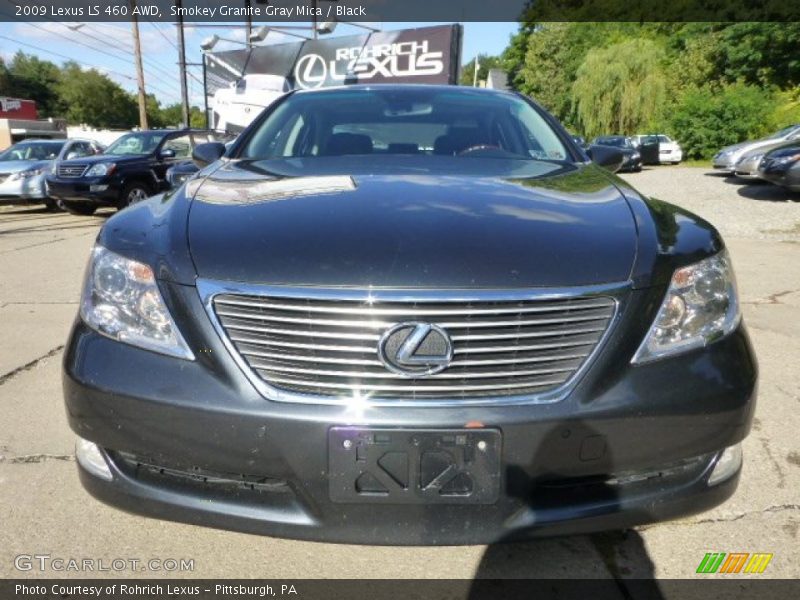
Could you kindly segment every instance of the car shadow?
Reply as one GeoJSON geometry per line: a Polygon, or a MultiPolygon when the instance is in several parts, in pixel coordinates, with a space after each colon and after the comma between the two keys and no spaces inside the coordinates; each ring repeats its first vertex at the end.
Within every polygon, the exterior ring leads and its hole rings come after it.
{"type": "Polygon", "coordinates": [[[765,182],[756,185],[748,184],[738,188],[737,193],[742,197],[754,200],[773,202],[779,202],[796,201],[800,200],[800,194],[795,194],[785,188],[765,182]]]}
{"type": "MultiPolygon", "coordinates": [[[[530,585],[526,588],[519,580],[547,580],[546,585],[553,590],[571,593],[593,598],[645,598],[658,600],[664,597],[655,578],[655,567],[641,535],[635,530],[615,530],[599,533],[517,541],[529,531],[534,533],[536,524],[544,520],[558,521],[559,516],[569,518],[580,515],[607,514],[612,518],[626,500],[620,486],[608,484],[615,472],[624,469],[624,465],[617,466],[609,446],[603,435],[583,422],[574,421],[557,426],[543,436],[530,460],[523,460],[506,468],[504,483],[506,495],[523,500],[524,504],[512,519],[518,524],[525,523],[521,531],[487,547],[475,572],[468,596],[469,600],[507,598],[532,598],[530,585]],[[574,483],[564,484],[569,475],[563,468],[573,469],[577,463],[587,472],[600,474],[581,478],[571,477],[574,483]],[[595,595],[592,586],[603,585],[605,594],[595,595]],[[571,514],[564,515],[566,505],[574,505],[571,514]],[[590,457],[587,451],[588,440],[593,450],[590,457]]],[[[645,510],[631,516],[633,523],[653,521],[645,510]]],[[[563,597],[557,594],[546,597],[563,597]]]]}

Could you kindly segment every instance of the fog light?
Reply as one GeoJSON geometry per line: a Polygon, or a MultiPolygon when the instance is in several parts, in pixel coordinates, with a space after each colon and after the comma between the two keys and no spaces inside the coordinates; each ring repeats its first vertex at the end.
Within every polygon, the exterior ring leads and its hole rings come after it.
{"type": "Polygon", "coordinates": [[[96,476],[108,481],[112,480],[113,476],[103,455],[98,446],[94,443],[79,437],[76,442],[76,457],[79,464],[87,471],[96,476]]]}
{"type": "Polygon", "coordinates": [[[715,466],[707,482],[709,487],[718,484],[734,475],[741,467],[743,460],[743,455],[741,443],[725,449],[717,461],[715,466]]]}
{"type": "Polygon", "coordinates": [[[109,186],[101,184],[96,184],[98,185],[90,185],[90,192],[102,192],[107,190],[109,186]]]}

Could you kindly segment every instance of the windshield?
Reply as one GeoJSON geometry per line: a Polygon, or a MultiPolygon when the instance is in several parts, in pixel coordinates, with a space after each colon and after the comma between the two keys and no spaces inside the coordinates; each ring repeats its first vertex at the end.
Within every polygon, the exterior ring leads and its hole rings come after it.
{"type": "Polygon", "coordinates": [[[569,154],[556,133],[538,111],[521,98],[455,87],[451,89],[428,88],[344,89],[292,94],[260,124],[240,153],[240,157],[262,159],[353,155],[435,155],[468,157],[472,156],[555,161],[567,161],[569,154]]]}
{"type": "Polygon", "coordinates": [[[111,155],[145,155],[154,152],[161,141],[167,134],[167,132],[139,132],[124,135],[118,139],[107,148],[104,154],[111,155]]]}
{"type": "Polygon", "coordinates": [[[0,161],[10,161],[21,160],[25,161],[44,160],[51,160],[56,158],[65,144],[65,141],[45,141],[43,142],[21,142],[9,148],[0,154],[0,161]]]}
{"type": "Polygon", "coordinates": [[[595,144],[604,145],[617,147],[624,148],[632,148],[631,142],[628,138],[620,137],[600,137],[595,140],[595,144]]]}

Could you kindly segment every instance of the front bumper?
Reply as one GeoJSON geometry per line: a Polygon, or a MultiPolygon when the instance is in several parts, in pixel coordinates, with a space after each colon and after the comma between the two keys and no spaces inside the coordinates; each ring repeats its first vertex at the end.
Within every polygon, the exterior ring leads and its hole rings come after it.
{"type": "Polygon", "coordinates": [[[48,178],[47,183],[49,194],[53,198],[66,201],[81,202],[103,205],[113,204],[117,200],[119,193],[119,187],[118,182],[102,177],[84,178],[66,179],[48,178]]]}
{"type": "Polygon", "coordinates": [[[46,198],[47,194],[45,186],[45,175],[39,175],[37,176],[13,180],[7,179],[0,184],[0,198],[5,199],[42,200],[46,198]]]}
{"type": "Polygon", "coordinates": [[[81,469],[81,480],[88,491],[105,502],[139,514],[216,527],[286,537],[337,542],[398,545],[490,543],[508,539],[622,528],[699,512],[725,501],[736,489],[738,472],[713,487],[706,483],[721,452],[747,436],[755,404],[757,369],[744,326],[708,348],[634,367],[629,364],[642,333],[626,325],[664,290],[631,292],[620,321],[592,365],[566,398],[550,404],[536,404],[418,408],[295,404],[265,400],[249,383],[212,327],[194,287],[161,284],[181,330],[198,359],[192,362],[166,357],[107,339],[77,321],[65,353],[64,388],[69,424],[78,435],[99,445],[112,473],[110,482],[81,469]],[[331,499],[328,438],[331,428],[340,426],[396,429],[464,428],[468,425],[499,430],[502,436],[501,486],[496,503],[476,505],[337,502],[331,499]]]}
{"type": "Polygon", "coordinates": [[[760,157],[752,160],[748,159],[739,161],[735,166],[733,171],[735,176],[744,179],[759,179],[758,169],[761,159],[760,157]]]}
{"type": "Polygon", "coordinates": [[[738,157],[735,158],[730,156],[723,157],[715,156],[712,160],[712,168],[716,170],[732,173],[735,168],[735,164],[738,159],[738,157]]]}
{"type": "Polygon", "coordinates": [[[758,172],[758,176],[762,179],[774,184],[784,187],[795,192],[800,192],[800,163],[794,163],[786,165],[769,165],[764,168],[759,168],[758,172]]]}

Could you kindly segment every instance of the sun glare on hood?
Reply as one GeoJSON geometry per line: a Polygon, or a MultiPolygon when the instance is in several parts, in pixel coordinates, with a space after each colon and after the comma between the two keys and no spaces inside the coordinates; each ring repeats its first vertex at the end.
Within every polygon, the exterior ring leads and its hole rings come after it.
{"type": "Polygon", "coordinates": [[[355,181],[349,176],[313,176],[311,177],[296,177],[256,182],[226,181],[209,179],[203,182],[196,194],[195,199],[205,202],[219,204],[252,204],[310,195],[330,194],[351,191],[356,189],[355,181]]]}

